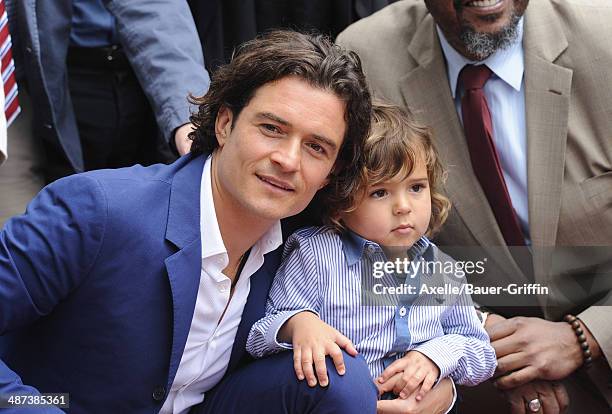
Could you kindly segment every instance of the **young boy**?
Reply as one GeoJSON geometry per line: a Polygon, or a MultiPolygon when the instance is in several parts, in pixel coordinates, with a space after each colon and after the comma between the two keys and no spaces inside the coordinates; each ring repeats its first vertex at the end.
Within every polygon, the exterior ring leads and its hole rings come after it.
{"type": "MultiPolygon", "coordinates": [[[[458,384],[475,385],[492,376],[496,366],[495,354],[468,295],[460,293],[462,279],[455,262],[427,239],[442,226],[451,204],[440,192],[444,179],[444,173],[429,132],[396,106],[379,103],[374,105],[372,129],[365,145],[360,176],[343,177],[339,186],[328,190],[326,203],[328,226],[302,229],[293,234],[286,243],[283,262],[276,276],[269,294],[266,317],[253,325],[247,343],[247,350],[256,358],[290,348],[293,343],[296,374],[300,380],[306,377],[310,386],[317,385],[311,370],[313,361],[321,384],[326,386],[322,356],[330,353],[337,368],[342,366],[342,354],[329,343],[339,341],[329,330],[316,328],[290,332],[285,323],[292,316],[305,310],[316,314],[325,322],[346,335],[366,361],[380,393],[385,398],[392,392],[404,399],[411,396],[418,401],[442,378],[449,376],[458,384]],[[455,287],[454,293],[429,294],[431,287],[455,287]],[[445,266],[425,266],[429,263],[445,266]]],[[[351,353],[352,346],[348,341],[341,344],[351,353]]]]}

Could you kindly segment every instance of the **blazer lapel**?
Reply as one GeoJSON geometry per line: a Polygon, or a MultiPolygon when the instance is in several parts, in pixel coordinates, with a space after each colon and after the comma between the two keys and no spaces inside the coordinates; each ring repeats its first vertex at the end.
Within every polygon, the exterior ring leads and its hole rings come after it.
{"type": "Polygon", "coordinates": [[[544,254],[547,248],[555,245],[559,215],[564,171],[567,133],[572,77],[572,70],[553,63],[569,44],[555,16],[555,12],[549,2],[531,2],[525,17],[524,47],[525,51],[525,90],[527,125],[528,185],[530,234],[532,239],[536,279],[545,282],[548,278],[545,270],[550,268],[550,255],[544,254]]]}
{"type": "Polygon", "coordinates": [[[171,289],[173,308],[173,335],[167,389],[171,387],[183,353],[194,312],[200,278],[201,260],[200,213],[200,185],[204,162],[204,156],[194,158],[186,158],[186,164],[178,170],[172,181],[166,235],[166,239],[180,249],[174,254],[166,258],[165,262],[171,289]]]}
{"type": "Polygon", "coordinates": [[[419,65],[400,80],[400,87],[405,103],[420,118],[433,129],[437,147],[446,163],[449,171],[446,189],[455,211],[489,257],[493,258],[498,264],[514,280],[522,273],[507,248],[492,211],[478,181],[473,173],[469,154],[465,141],[464,132],[458,116],[450,90],[445,61],[432,18],[428,16],[418,29],[407,50],[419,65]]]}

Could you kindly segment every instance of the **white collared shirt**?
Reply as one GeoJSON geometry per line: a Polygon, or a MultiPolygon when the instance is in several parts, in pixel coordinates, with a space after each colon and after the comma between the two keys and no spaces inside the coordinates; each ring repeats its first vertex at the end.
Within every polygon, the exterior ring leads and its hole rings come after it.
{"type": "Polygon", "coordinates": [[[457,92],[459,73],[466,64],[486,64],[494,73],[485,85],[484,90],[492,117],[493,127],[493,138],[510,197],[528,244],[530,245],[528,207],[527,176],[527,143],[524,80],[524,53],[522,44],[523,30],[523,17],[517,26],[518,34],[516,41],[506,49],[499,50],[483,61],[471,61],[459,53],[449,44],[440,28],[436,26],[441,45],[447,64],[447,73],[451,90],[459,117],[462,123],[461,102],[462,91],[457,92]]]}
{"type": "Polygon", "coordinates": [[[201,218],[200,223],[202,246],[202,263],[200,281],[194,313],[184,351],[172,386],[160,414],[184,414],[193,406],[204,400],[204,394],[220,381],[227,369],[235,337],[250,290],[250,277],[260,268],[264,261],[264,254],[274,250],[283,243],[280,222],[276,222],[253,246],[235,287],[230,301],[231,280],[221,272],[230,263],[218,224],[212,196],[211,171],[212,157],[205,161],[201,182],[200,203],[201,218]]]}

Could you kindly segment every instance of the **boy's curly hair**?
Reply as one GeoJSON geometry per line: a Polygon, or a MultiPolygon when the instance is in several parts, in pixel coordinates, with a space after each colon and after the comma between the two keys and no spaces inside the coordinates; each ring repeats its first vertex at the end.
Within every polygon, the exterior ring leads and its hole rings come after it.
{"type": "Polygon", "coordinates": [[[378,100],[373,103],[373,109],[370,133],[365,142],[359,162],[359,173],[351,176],[347,174],[339,176],[333,188],[328,188],[324,195],[325,217],[327,222],[340,231],[344,228],[339,215],[355,210],[365,195],[367,187],[389,180],[398,175],[408,177],[412,172],[417,161],[422,160],[426,164],[431,196],[432,213],[427,232],[427,237],[432,237],[441,227],[447,218],[451,205],[449,199],[442,194],[446,173],[432,139],[431,129],[417,122],[412,114],[395,105],[378,100]]]}

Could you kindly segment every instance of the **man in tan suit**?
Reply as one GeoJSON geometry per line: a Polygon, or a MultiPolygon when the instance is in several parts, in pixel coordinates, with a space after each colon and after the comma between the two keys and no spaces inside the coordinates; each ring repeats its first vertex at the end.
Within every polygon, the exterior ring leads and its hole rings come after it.
{"type": "MultiPolygon", "coordinates": [[[[338,43],[359,52],[370,84],[376,94],[411,109],[421,120],[433,128],[439,148],[450,170],[446,188],[455,208],[437,241],[439,245],[454,246],[459,259],[487,257],[487,273],[468,280],[478,286],[540,285],[548,288],[548,293],[482,297],[493,313],[484,322],[498,356],[497,387],[503,391],[512,413],[562,413],[568,404],[570,413],[610,413],[612,403],[612,181],[612,57],[609,41],[612,37],[612,3],[608,0],[495,0],[403,0],[351,26],[338,36],[338,43]],[[510,247],[477,173],[464,131],[462,98],[466,95],[461,82],[461,60],[473,65],[485,64],[493,70],[484,90],[493,124],[493,139],[501,167],[509,200],[527,247],[510,247]],[[566,313],[578,316],[576,327],[562,320],[566,313]],[[591,356],[581,350],[588,345],[591,356]],[[528,258],[521,265],[519,257],[528,258]],[[512,303],[523,307],[507,307],[512,303]]],[[[500,401],[486,405],[498,395],[488,383],[477,388],[492,391],[478,395],[478,408],[471,408],[469,391],[463,413],[500,411],[500,401]]]]}

